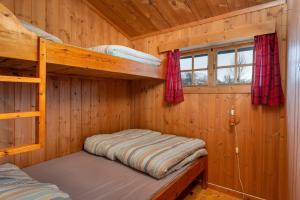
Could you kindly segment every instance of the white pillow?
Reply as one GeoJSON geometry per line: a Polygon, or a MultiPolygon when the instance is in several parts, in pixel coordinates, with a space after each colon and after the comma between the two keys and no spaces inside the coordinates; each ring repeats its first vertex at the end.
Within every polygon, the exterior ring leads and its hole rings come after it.
{"type": "Polygon", "coordinates": [[[63,41],[57,37],[31,24],[25,21],[21,20],[20,19],[21,24],[27,29],[32,32],[36,33],[38,36],[44,39],[58,43],[63,43],[63,41]]]}

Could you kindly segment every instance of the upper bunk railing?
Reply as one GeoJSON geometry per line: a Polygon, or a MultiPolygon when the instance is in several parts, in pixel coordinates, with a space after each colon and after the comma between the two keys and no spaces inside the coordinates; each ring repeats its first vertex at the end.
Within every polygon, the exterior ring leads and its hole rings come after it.
{"type": "Polygon", "coordinates": [[[13,13],[8,9],[0,3],[0,57],[19,59],[26,60],[37,61],[38,52],[38,37],[36,34],[29,31],[25,28],[22,25],[13,13]]]}
{"type": "Polygon", "coordinates": [[[81,75],[88,76],[105,77],[112,78],[129,79],[131,80],[147,78],[165,80],[165,74],[163,65],[159,67],[153,66],[114,56],[104,54],[85,49],[70,45],[59,44],[47,41],[47,63],[50,64],[47,68],[49,72],[81,75]]]}

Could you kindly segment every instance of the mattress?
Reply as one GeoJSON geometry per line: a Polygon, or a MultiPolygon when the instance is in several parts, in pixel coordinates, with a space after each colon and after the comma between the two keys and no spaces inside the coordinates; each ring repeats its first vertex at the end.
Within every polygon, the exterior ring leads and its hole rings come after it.
{"type": "MultiPolygon", "coordinates": [[[[161,60],[149,54],[129,48],[129,47],[118,45],[102,45],[93,47],[86,49],[94,51],[96,52],[110,55],[127,59],[146,64],[153,66],[159,66],[161,62],[161,60]]],[[[63,44],[63,41],[59,38],[54,35],[47,32],[34,25],[22,20],[20,20],[21,24],[28,30],[35,33],[36,34],[40,37],[47,40],[57,43],[63,44]]]]}
{"type": "Polygon", "coordinates": [[[112,161],[105,158],[92,155],[82,151],[70,155],[48,161],[23,169],[28,175],[41,182],[56,184],[61,190],[69,194],[72,199],[77,200],[108,200],[144,200],[151,199],[158,191],[169,183],[186,170],[187,166],[175,172],[160,180],[155,179],[145,174],[125,166],[115,161],[112,161]]]}
{"type": "Polygon", "coordinates": [[[147,64],[154,66],[156,66],[160,65],[161,61],[160,59],[155,57],[155,56],[139,51],[136,50],[125,46],[117,45],[99,45],[101,46],[97,46],[89,48],[87,49],[100,53],[102,53],[131,60],[142,63],[147,64]]]}
{"type": "Polygon", "coordinates": [[[35,33],[40,37],[47,40],[58,43],[62,44],[63,42],[63,41],[54,35],[51,34],[25,21],[21,20],[20,19],[21,24],[28,30],[35,33]]]}

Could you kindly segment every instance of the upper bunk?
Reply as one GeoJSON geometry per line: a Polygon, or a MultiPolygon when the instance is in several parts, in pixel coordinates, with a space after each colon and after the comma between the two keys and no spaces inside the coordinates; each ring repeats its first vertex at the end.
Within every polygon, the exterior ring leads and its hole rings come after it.
{"type": "MultiPolygon", "coordinates": [[[[48,73],[87,76],[97,77],[116,78],[133,80],[138,79],[148,79],[146,78],[165,80],[165,71],[162,66],[156,67],[138,62],[122,58],[96,52],[75,46],[55,43],[47,40],[43,40],[46,54],[47,72],[48,73]]],[[[29,70],[33,69],[33,67],[38,60],[40,38],[34,33],[29,31],[25,28],[22,25],[12,12],[0,3],[0,69],[7,68],[29,70]]]]}

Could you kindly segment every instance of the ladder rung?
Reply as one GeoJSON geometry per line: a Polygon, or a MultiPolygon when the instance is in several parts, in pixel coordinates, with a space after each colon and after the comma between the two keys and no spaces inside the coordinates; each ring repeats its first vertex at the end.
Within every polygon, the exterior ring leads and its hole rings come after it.
{"type": "Polygon", "coordinates": [[[33,117],[37,117],[40,116],[40,112],[39,111],[35,111],[33,112],[22,112],[6,113],[1,113],[0,116],[0,120],[7,119],[23,118],[33,117]]]}
{"type": "Polygon", "coordinates": [[[39,149],[41,148],[41,145],[39,144],[33,144],[29,145],[26,145],[18,147],[12,147],[4,149],[1,149],[0,152],[0,157],[2,157],[16,154],[20,153],[27,152],[39,149]]]}
{"type": "Polygon", "coordinates": [[[40,83],[41,81],[41,79],[39,78],[32,77],[28,77],[12,76],[2,76],[1,74],[0,78],[0,82],[15,82],[30,83],[40,83]]]}

